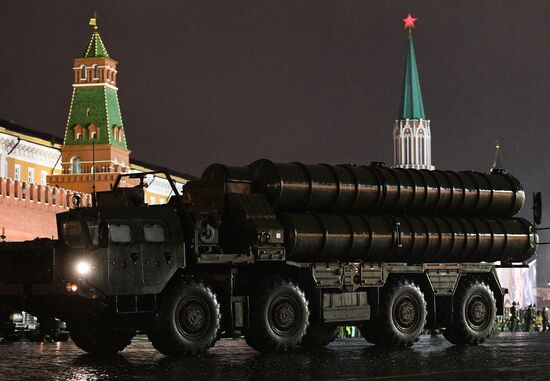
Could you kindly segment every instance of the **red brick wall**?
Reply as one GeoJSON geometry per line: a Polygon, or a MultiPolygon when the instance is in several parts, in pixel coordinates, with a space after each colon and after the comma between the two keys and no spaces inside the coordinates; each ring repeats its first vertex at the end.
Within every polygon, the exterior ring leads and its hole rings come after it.
{"type": "MultiPolygon", "coordinates": [[[[67,211],[72,205],[74,192],[59,188],[26,183],[0,177],[0,234],[3,230],[7,241],[29,240],[38,237],[57,238],[56,218],[56,213],[67,211]]],[[[85,193],[82,197],[81,205],[87,205],[90,201],[90,195],[85,193]]]]}
{"type": "Polygon", "coordinates": [[[0,198],[0,229],[3,229],[7,241],[15,241],[30,240],[39,237],[57,237],[56,221],[55,219],[56,209],[63,211],[58,207],[38,207],[27,202],[5,202],[5,199],[0,198]]]}

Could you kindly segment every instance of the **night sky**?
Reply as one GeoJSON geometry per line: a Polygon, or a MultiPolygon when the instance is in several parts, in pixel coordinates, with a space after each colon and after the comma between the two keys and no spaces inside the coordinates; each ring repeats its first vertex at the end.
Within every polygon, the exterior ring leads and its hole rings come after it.
{"type": "Polygon", "coordinates": [[[385,161],[392,165],[392,130],[399,108],[407,34],[401,20],[410,10],[419,20],[413,33],[426,114],[431,121],[433,164],[440,169],[489,169],[493,161],[495,140],[502,144],[502,162],[507,170],[523,180],[528,192],[541,189],[550,203],[550,153],[547,126],[550,121],[550,4],[546,1],[479,1],[186,1],[178,0],[146,1],[15,1],[0,4],[0,84],[0,117],[37,130],[63,137],[71,94],[73,58],[82,55],[91,35],[88,20],[97,9],[99,30],[111,57],[119,61],[118,76],[119,96],[131,157],[197,175],[213,161],[240,165],[265,157],[278,161],[326,162],[331,163],[385,161]]]}

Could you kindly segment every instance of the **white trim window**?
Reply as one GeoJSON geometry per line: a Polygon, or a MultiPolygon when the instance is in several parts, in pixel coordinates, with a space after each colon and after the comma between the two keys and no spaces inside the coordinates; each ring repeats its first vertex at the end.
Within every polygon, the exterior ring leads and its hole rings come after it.
{"type": "Polygon", "coordinates": [[[47,179],[48,171],[43,171],[45,170],[41,171],[41,185],[46,185],[47,183],[47,179]]]}
{"type": "Polygon", "coordinates": [[[15,167],[14,175],[14,179],[18,181],[21,181],[22,176],[21,165],[19,164],[15,164],[14,169],[15,167]]]}
{"type": "Polygon", "coordinates": [[[71,173],[74,174],[80,174],[81,172],[81,165],[80,158],[76,156],[71,159],[71,173]]]}
{"type": "Polygon", "coordinates": [[[29,167],[28,169],[28,173],[27,182],[30,183],[35,183],[35,169],[33,167],[29,167]]]}

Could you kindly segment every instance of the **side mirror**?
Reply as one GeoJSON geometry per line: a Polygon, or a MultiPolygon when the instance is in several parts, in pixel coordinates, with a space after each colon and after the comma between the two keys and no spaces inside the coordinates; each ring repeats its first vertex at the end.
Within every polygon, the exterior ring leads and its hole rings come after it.
{"type": "Polygon", "coordinates": [[[537,192],[533,194],[533,213],[534,223],[537,225],[541,224],[542,212],[542,199],[541,192],[537,192]]]}
{"type": "Polygon", "coordinates": [[[103,247],[103,248],[108,246],[109,238],[108,222],[102,221],[99,224],[99,247],[103,247]]]}

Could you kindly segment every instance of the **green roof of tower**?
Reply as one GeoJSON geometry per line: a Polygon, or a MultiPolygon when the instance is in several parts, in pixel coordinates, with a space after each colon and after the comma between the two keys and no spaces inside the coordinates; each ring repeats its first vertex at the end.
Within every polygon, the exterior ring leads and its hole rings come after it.
{"type": "Polygon", "coordinates": [[[412,36],[409,33],[409,39],[407,47],[407,53],[406,57],[404,79],[401,108],[399,116],[399,119],[425,119],[425,115],[419,79],[412,36]]]}
{"type": "Polygon", "coordinates": [[[83,57],[89,58],[92,57],[109,57],[107,50],[104,44],[98,31],[97,26],[94,27],[91,38],[83,57]]]}
{"type": "Polygon", "coordinates": [[[85,130],[92,124],[99,128],[99,133],[97,137],[94,141],[97,144],[111,144],[127,150],[125,135],[124,133],[121,141],[114,138],[113,129],[118,128],[124,129],[116,90],[106,86],[98,85],[100,86],[82,87],[73,88],[73,92],[65,136],[64,145],[88,145],[93,143],[88,134],[84,134],[81,139],[77,139],[74,135],[74,126],[78,125],[82,126],[85,130]]]}

